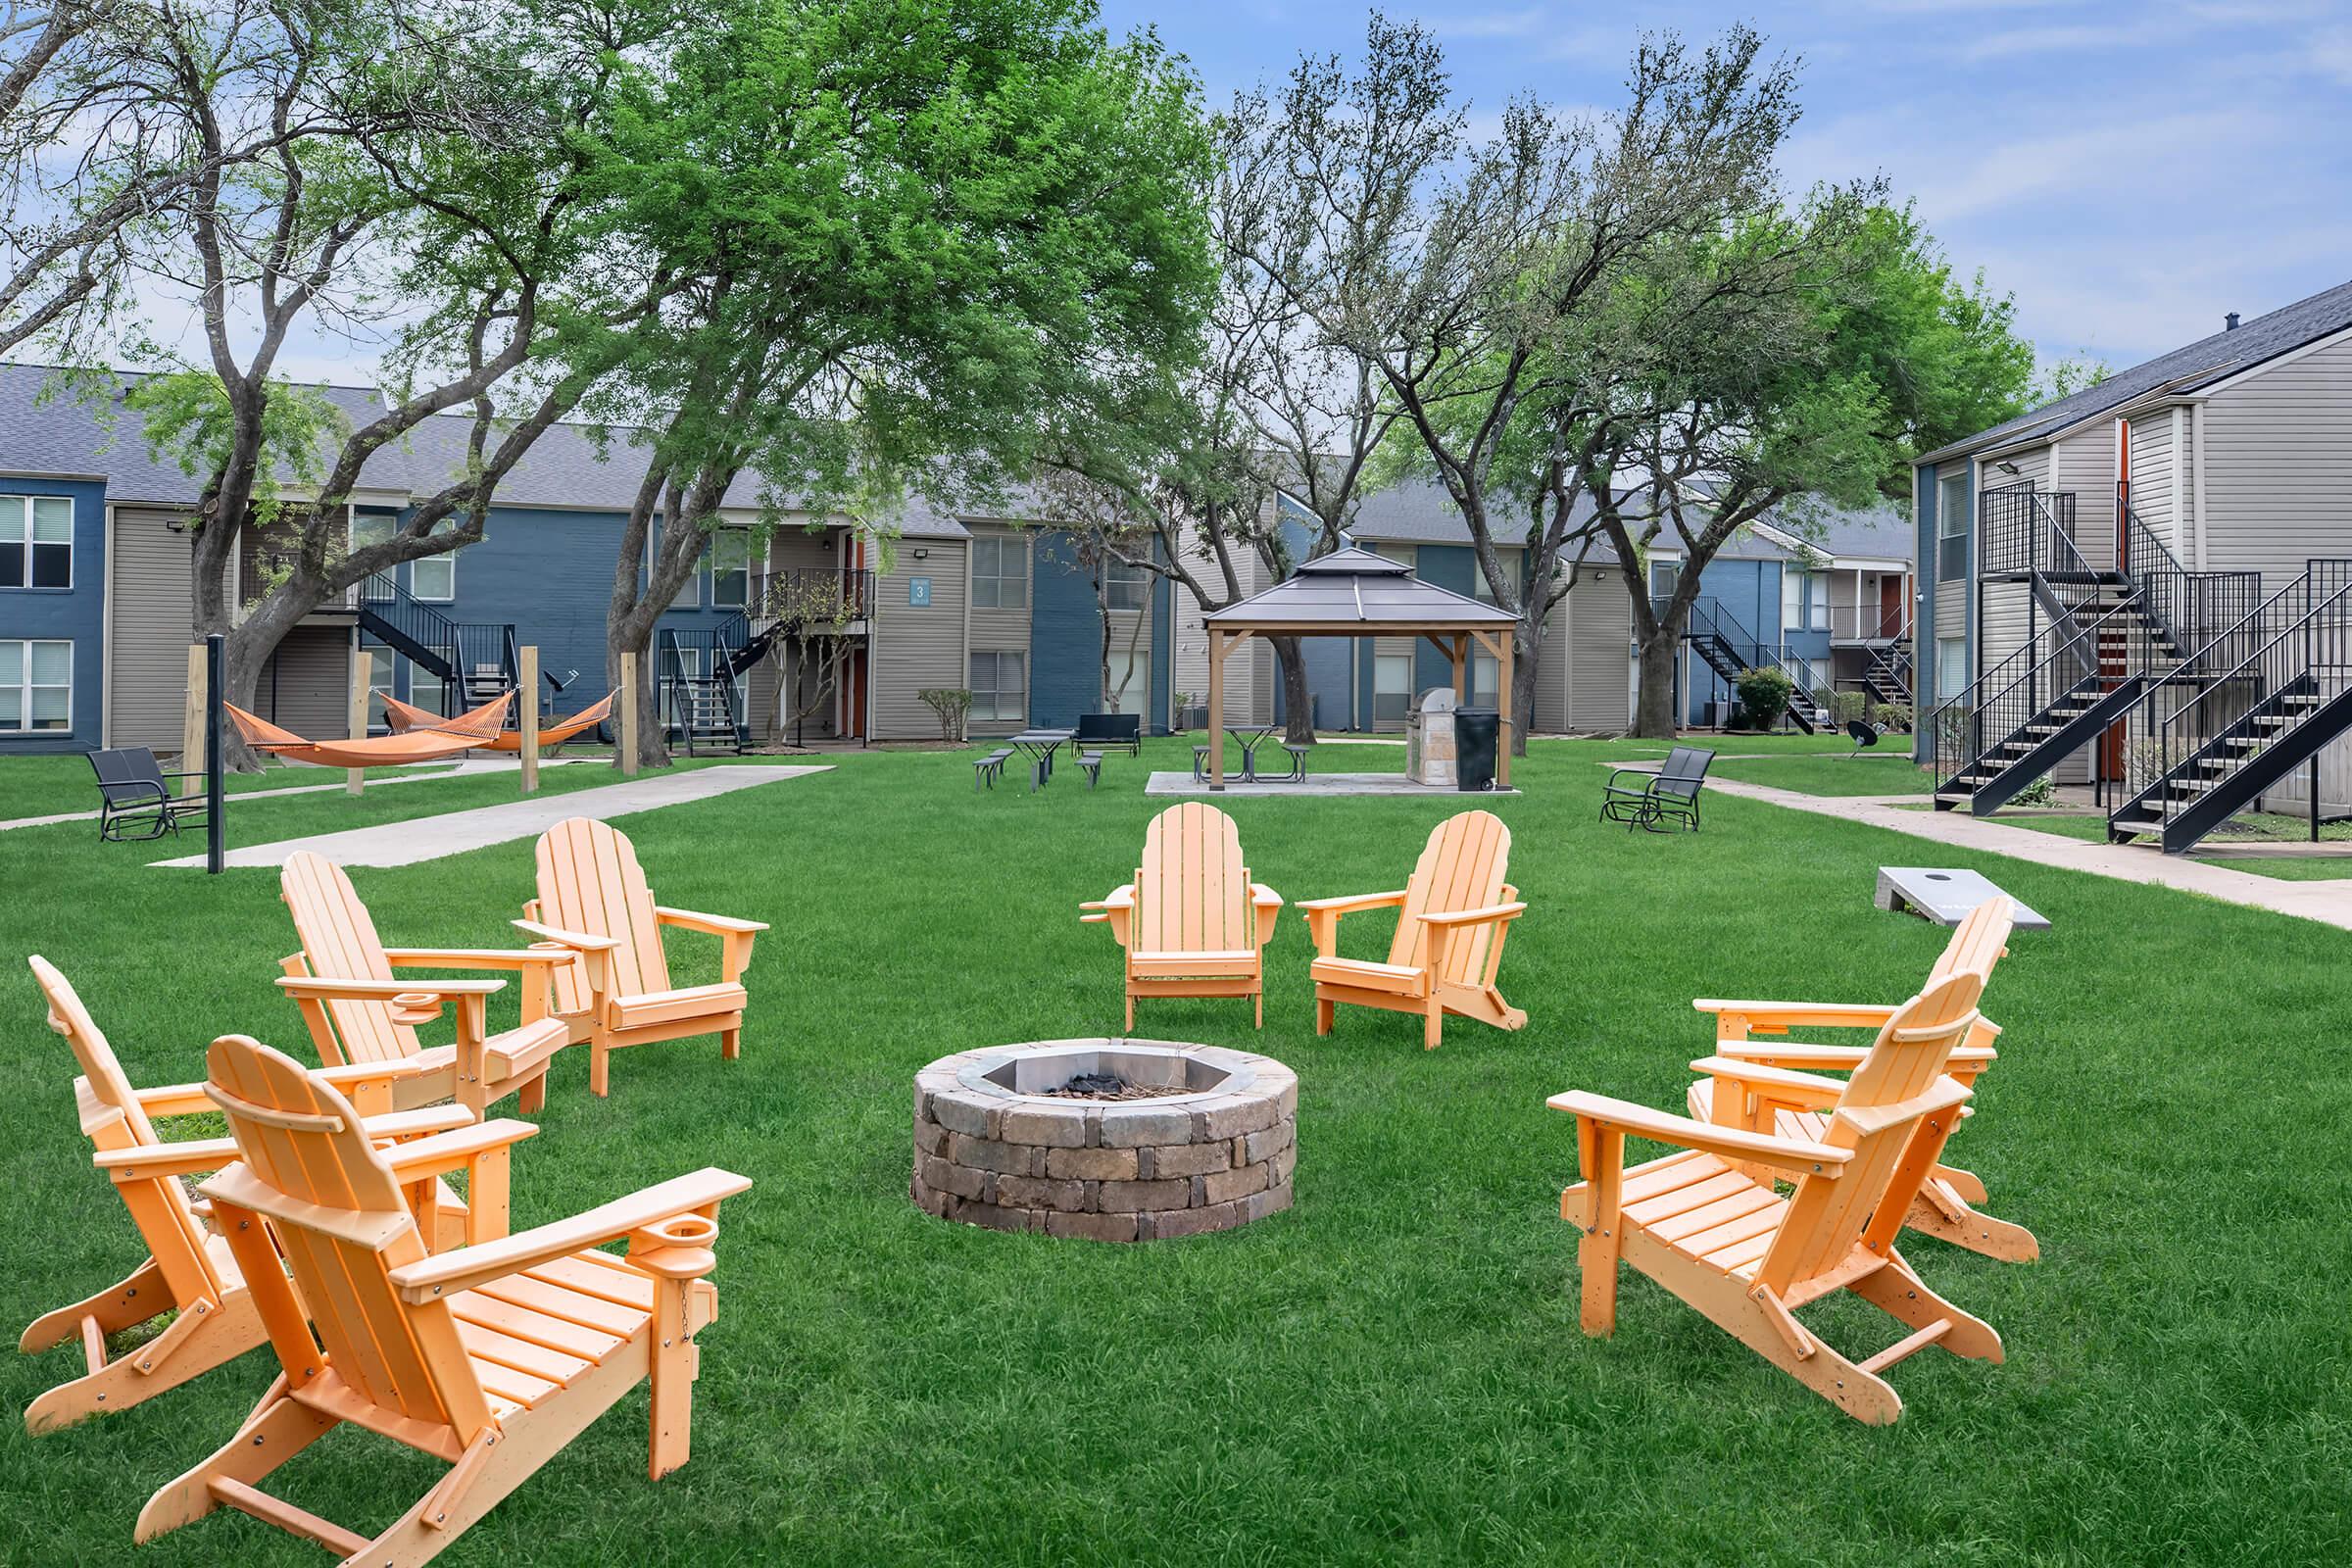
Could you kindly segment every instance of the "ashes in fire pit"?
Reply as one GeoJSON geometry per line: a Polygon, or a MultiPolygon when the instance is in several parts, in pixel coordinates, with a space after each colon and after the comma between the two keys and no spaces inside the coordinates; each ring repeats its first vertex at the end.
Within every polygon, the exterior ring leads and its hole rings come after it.
{"type": "Polygon", "coordinates": [[[1118,1242],[1162,1240],[1232,1228],[1290,1207],[1296,1157],[1297,1075],[1271,1057],[1199,1045],[1097,1037],[966,1052],[932,1062],[915,1077],[912,1198],[929,1214],[991,1228],[1118,1242]]]}
{"type": "Polygon", "coordinates": [[[1113,1073],[1084,1072],[1073,1075],[1063,1086],[1038,1091],[1040,1095],[1052,1098],[1118,1102],[1165,1098],[1191,1093],[1188,1089],[1181,1087],[1130,1083],[1113,1073]]]}

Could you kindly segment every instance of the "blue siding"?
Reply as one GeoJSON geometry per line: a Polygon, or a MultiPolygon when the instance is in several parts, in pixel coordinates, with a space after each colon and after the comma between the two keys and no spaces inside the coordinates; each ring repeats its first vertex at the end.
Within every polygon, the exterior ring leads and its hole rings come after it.
{"type": "MultiPolygon", "coordinates": [[[[1781,562],[1718,558],[1701,571],[1701,597],[1713,599],[1719,608],[1763,645],[1778,646],[1782,636],[1782,565],[1781,562]]],[[[1695,656],[1689,661],[1690,688],[1683,693],[1682,723],[1693,726],[1703,721],[1710,700],[1730,701],[1734,694],[1729,684],[1695,656]]],[[[1827,632],[1820,633],[1818,658],[1828,659],[1829,641],[1827,632]]],[[[1814,656],[1808,647],[1791,646],[1791,652],[1814,656]]]]}
{"type": "Polygon", "coordinates": [[[101,482],[0,474],[0,491],[12,495],[66,496],[74,503],[72,587],[63,589],[0,589],[0,639],[66,639],[74,642],[71,730],[0,735],[0,754],[85,752],[100,745],[104,694],[105,557],[105,485],[101,482]]]}
{"type": "Polygon", "coordinates": [[[1102,612],[1091,579],[1079,564],[1070,536],[1063,531],[1041,531],[1037,536],[1034,557],[1029,687],[1030,722],[1039,726],[1073,727],[1082,713],[1100,710],[1102,612]]]}

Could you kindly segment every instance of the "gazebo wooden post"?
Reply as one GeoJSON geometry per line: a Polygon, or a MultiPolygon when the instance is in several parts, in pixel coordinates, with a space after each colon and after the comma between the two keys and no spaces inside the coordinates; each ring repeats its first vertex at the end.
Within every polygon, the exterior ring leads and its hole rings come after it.
{"type": "Polygon", "coordinates": [[[1209,786],[1212,792],[1224,791],[1222,704],[1223,690],[1223,667],[1226,645],[1226,632],[1212,626],[1208,631],[1208,672],[1207,716],[1211,734],[1209,745],[1210,778],[1209,786]]]}
{"type": "Polygon", "coordinates": [[[1458,708],[1467,704],[1470,696],[1467,680],[1468,657],[1468,636],[1457,633],[1448,640],[1452,686],[1458,708]]]}
{"type": "Polygon", "coordinates": [[[1512,749],[1512,700],[1514,688],[1513,672],[1515,637],[1507,631],[1497,635],[1497,704],[1499,711],[1496,785],[1500,790],[1509,790],[1512,749]]]}

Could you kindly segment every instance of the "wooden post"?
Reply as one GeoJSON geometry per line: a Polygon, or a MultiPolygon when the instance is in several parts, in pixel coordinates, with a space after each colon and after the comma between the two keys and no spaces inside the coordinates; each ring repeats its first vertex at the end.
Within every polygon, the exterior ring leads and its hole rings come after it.
{"type": "MultiPolygon", "coordinates": [[[[364,741],[368,734],[368,711],[374,656],[368,649],[354,650],[349,707],[349,729],[352,740],[364,741]]],[[[346,793],[357,797],[364,791],[366,769],[347,768],[346,793]]]]}
{"type": "Polygon", "coordinates": [[[1499,716],[1497,732],[1496,788],[1503,791],[1510,788],[1510,771],[1513,747],[1512,707],[1515,635],[1506,630],[1497,634],[1497,704],[1499,716]]]}
{"type": "Polygon", "coordinates": [[[207,644],[197,642],[188,649],[186,697],[183,717],[183,745],[178,765],[181,771],[194,772],[204,767],[209,698],[207,644]]]}
{"type": "Polygon", "coordinates": [[[525,644],[519,650],[520,690],[518,694],[519,745],[521,775],[520,787],[523,794],[533,794],[538,786],[539,744],[539,713],[537,697],[540,675],[538,646],[525,644]]]}
{"type": "Polygon", "coordinates": [[[1226,651],[1225,636],[1221,631],[1212,630],[1208,636],[1209,676],[1207,721],[1210,732],[1210,774],[1212,790],[1221,791],[1224,787],[1223,752],[1224,748],[1224,729],[1222,720],[1223,671],[1226,651]]]}
{"type": "Polygon", "coordinates": [[[1452,688],[1456,699],[1457,708],[1468,704],[1470,695],[1467,683],[1468,654],[1468,637],[1458,634],[1449,639],[1447,650],[1450,663],[1452,688]]]}
{"type": "Polygon", "coordinates": [[[620,691],[618,739],[620,750],[620,769],[623,776],[634,777],[638,770],[638,732],[637,655],[633,652],[623,652],[620,661],[620,691]]]}

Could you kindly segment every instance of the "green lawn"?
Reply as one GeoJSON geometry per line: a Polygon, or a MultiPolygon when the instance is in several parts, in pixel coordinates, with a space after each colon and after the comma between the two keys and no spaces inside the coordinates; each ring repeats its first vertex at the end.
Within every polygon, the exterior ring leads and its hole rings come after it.
{"type": "Polygon", "coordinates": [[[1851,757],[1841,753],[1832,756],[1797,756],[1752,760],[1728,757],[1712,764],[1711,775],[1815,795],[1834,796],[1929,795],[1935,783],[1930,773],[1912,764],[1906,756],[1869,753],[1851,757]]]}
{"type": "MultiPolygon", "coordinates": [[[[0,762],[0,820],[98,809],[99,799],[90,762],[81,755],[13,758],[0,762]]],[[[341,770],[279,764],[252,774],[228,774],[223,786],[229,793],[337,784],[344,778],[341,770]]],[[[370,769],[370,779],[446,771],[448,764],[370,769]]],[[[173,781],[175,788],[186,788],[194,781],[173,781]]]]}
{"type": "MultiPolygon", "coordinates": [[[[2202,848],[2189,854],[2191,860],[2281,880],[2334,880],[2352,878],[2352,858],[2336,858],[2220,856],[2204,853],[2202,848]]],[[[2093,842],[2103,842],[2107,838],[2107,818],[2102,814],[2003,814],[1994,818],[2003,824],[2093,842]]],[[[2254,830],[2218,834],[2204,841],[2207,848],[2217,843],[2251,843],[2269,839],[2294,841],[2306,837],[2303,832],[2273,831],[2277,825],[2299,821],[2263,812],[2239,819],[2254,830]]],[[[2322,841],[2340,841],[2352,835],[2344,831],[2345,824],[2331,824],[2322,829],[2322,841]]]]}
{"type": "MultiPolygon", "coordinates": [[[[1500,974],[1531,1026],[1512,1036],[1458,1022],[1426,1054],[1414,1018],[1348,1010],[1331,1040],[1314,1037],[1302,922],[1283,919],[1262,1033],[1235,1001],[1148,1004],[1141,1032],[1270,1052],[1301,1075],[1297,1208],[1230,1235],[1122,1249],[945,1225],[907,1201],[910,1077],[928,1059],[978,1045],[1115,1030],[1120,969],[1109,937],[1076,912],[1132,873],[1149,815],[1143,771],[1187,765],[1181,741],[1111,759],[1101,786],[973,793],[966,754],[846,755],[831,772],[625,820],[662,902],[764,919],[741,1062],[700,1040],[624,1053],[608,1102],[585,1095],[585,1058],[561,1061],[540,1135],[515,1152],[514,1222],[531,1225],[707,1163],[758,1182],[722,1213],[719,1320],[705,1333],[691,1465],[649,1485],[641,1390],[460,1542],[451,1564],[1732,1563],[2315,1563],[2352,1550],[2352,1384],[2335,1283],[2352,1267],[2352,1134],[2312,1090],[2343,1079],[2347,934],[2310,922],[1984,856],[1961,855],[2055,921],[2016,939],[1986,1001],[2008,1032],[1954,1156],[1985,1177],[1996,1210],[2040,1234],[2044,1262],[2006,1266],[1919,1240],[1908,1250],[1931,1282],[2003,1332],[2005,1366],[1924,1352],[1891,1374],[1909,1408],[1893,1430],[1855,1426],[1662,1292],[1629,1276],[1612,1342],[1579,1334],[1573,1232],[1556,1217],[1576,1140],[1544,1097],[1577,1086],[1680,1109],[1687,1062],[1709,1047],[1693,995],[1897,999],[1918,985],[1945,933],[1870,906],[1876,865],[1915,858],[1916,840],[1727,797],[1711,801],[1703,835],[1648,836],[1592,820],[1607,743],[1539,743],[1497,810],[1516,830],[1512,877],[1531,903],[1500,974]]],[[[11,956],[38,950],[66,969],[143,1084],[193,1077],[212,1034],[240,1030],[307,1057],[300,1020],[269,984],[292,938],[272,873],[155,871],[76,824],[0,834],[11,956]]],[[[0,1422],[0,1492],[17,1561],[315,1565],[317,1549],[227,1512],[132,1553],[130,1522],[145,1495],[226,1438],[273,1374],[264,1351],[130,1412],[34,1442],[0,1422]]],[[[17,1322],[116,1279],[138,1259],[133,1232],[74,1128],[69,1058],[18,969],[0,1042],[20,1089],[5,1222],[17,1322]]],[[[1398,886],[1448,799],[1231,800],[1253,872],[1292,900],[1398,886]]],[[[531,882],[528,843],[354,876],[389,942],[496,945],[531,882]]],[[[361,1530],[381,1528],[440,1471],[391,1445],[339,1433],[272,1479],[291,1500],[361,1530]]],[[[512,797],[512,781],[474,780],[271,803],[234,815],[236,842],[512,797]]],[[[79,1364],[73,1347],[6,1360],[0,1394],[13,1409],[79,1364]]],[[[1809,1319],[1858,1353],[1897,1338],[1892,1321],[1829,1301],[1809,1319]]],[[[683,984],[711,970],[709,940],[677,936],[683,984]]]]}

